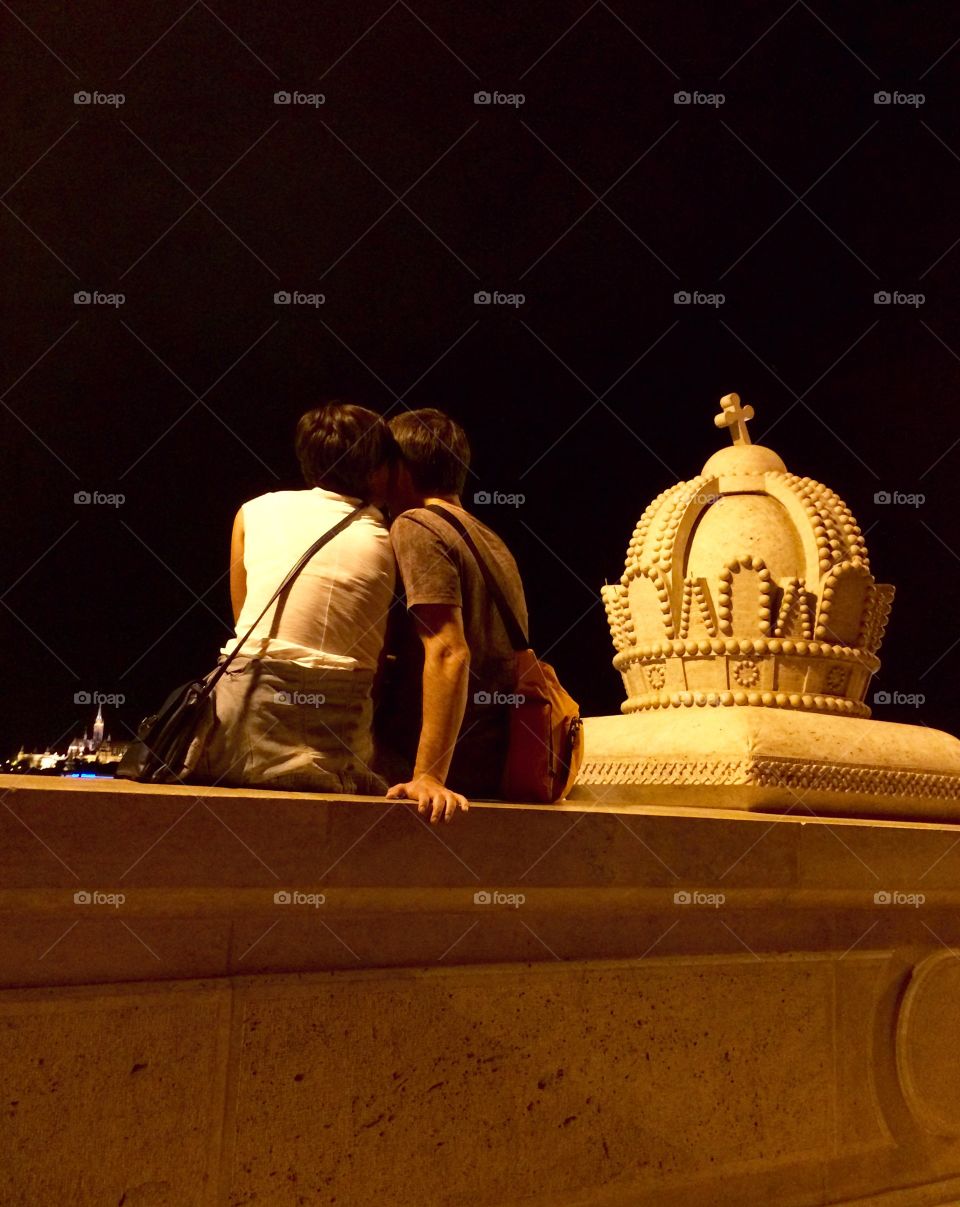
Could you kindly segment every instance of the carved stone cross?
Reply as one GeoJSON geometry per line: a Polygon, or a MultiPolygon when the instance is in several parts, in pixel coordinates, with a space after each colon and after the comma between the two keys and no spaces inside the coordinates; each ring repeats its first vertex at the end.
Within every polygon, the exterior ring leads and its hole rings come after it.
{"type": "Polygon", "coordinates": [[[752,406],[740,407],[740,398],[735,392],[724,396],[721,400],[722,413],[714,417],[717,428],[729,428],[734,446],[750,445],[752,441],[745,424],[754,417],[754,410],[752,406]]]}

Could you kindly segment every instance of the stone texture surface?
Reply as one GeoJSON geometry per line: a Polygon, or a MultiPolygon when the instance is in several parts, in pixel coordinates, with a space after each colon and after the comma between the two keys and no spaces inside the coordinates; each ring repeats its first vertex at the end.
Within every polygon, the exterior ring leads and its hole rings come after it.
{"type": "Polygon", "coordinates": [[[586,757],[570,799],[669,804],[690,807],[719,807],[776,812],[797,808],[828,816],[914,818],[922,820],[960,820],[960,739],[925,726],[745,706],[741,708],[691,709],[585,719],[586,757]]]}
{"type": "MultiPolygon", "coordinates": [[[[954,1203],[960,1142],[926,1132],[882,1068],[894,1060],[888,1001],[902,998],[906,966],[889,952],[845,955],[711,957],[338,972],[137,987],[6,991],[0,995],[0,1053],[12,1098],[0,1143],[6,1203],[198,1205],[431,1204],[465,1207],[726,1203],[954,1203]]],[[[957,1110],[960,1087],[940,1081],[932,1088],[937,1106],[957,1110]]],[[[924,1041],[948,1043],[953,1034],[933,1026],[924,1041]]]]}
{"type": "Polygon", "coordinates": [[[302,795],[77,783],[8,777],[0,827],[0,985],[75,984],[442,963],[617,958],[661,955],[858,949],[867,928],[871,947],[929,949],[933,942],[960,945],[960,826],[813,818],[799,803],[785,816],[592,802],[548,808],[479,804],[453,825],[432,829],[405,805],[302,795]],[[475,900],[475,893],[497,891],[525,896],[522,910],[475,900]],[[676,893],[724,894],[722,910],[674,901],[676,893]],[[277,891],[323,894],[324,905],[274,903],[277,891]],[[77,891],[123,894],[123,904],[75,903],[77,891]],[[893,893],[924,895],[922,909],[899,903],[893,893]]]}
{"type": "Polygon", "coordinates": [[[956,949],[960,949],[960,825],[816,818],[798,807],[787,815],[594,802],[548,807],[479,804],[454,825],[433,831],[405,807],[374,800],[8,778],[0,818],[0,1044],[9,1126],[0,1131],[0,1202],[18,1204],[264,1205],[554,1207],[865,1203],[903,1207],[960,1200],[960,1079],[956,1074],[956,949]],[[276,892],[322,895],[325,901],[274,901],[276,892]]]}
{"type": "Polygon", "coordinates": [[[228,984],[204,986],[118,987],[109,992],[84,990],[0,994],[0,1017],[5,1117],[0,1133],[0,1201],[10,1206],[123,1204],[127,1207],[177,1207],[216,1204],[227,1054],[230,996],[228,984]]]}
{"type": "Polygon", "coordinates": [[[404,978],[395,973],[340,976],[278,994],[256,989],[243,994],[241,1093],[237,1102],[234,1202],[380,1203],[414,1201],[463,1205],[520,1202],[551,1187],[556,1199],[603,1184],[643,1185],[722,1166],[818,1155],[831,1151],[835,1126],[830,961],[784,959],[760,968],[750,957],[695,966],[658,961],[634,966],[428,971],[404,978]]]}
{"type": "Polygon", "coordinates": [[[945,950],[927,958],[915,969],[908,984],[898,1016],[896,1051],[900,1082],[908,1107],[921,1126],[934,1135],[954,1138],[960,1135],[960,1045],[960,960],[954,951],[945,950]],[[954,1043],[944,1045],[945,1036],[954,1036],[954,1043]]]}

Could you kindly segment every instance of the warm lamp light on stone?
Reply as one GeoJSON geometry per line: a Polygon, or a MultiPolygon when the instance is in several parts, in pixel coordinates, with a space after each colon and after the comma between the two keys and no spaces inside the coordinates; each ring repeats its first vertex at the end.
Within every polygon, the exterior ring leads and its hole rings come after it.
{"type": "Polygon", "coordinates": [[[755,412],[730,393],[714,423],[730,432],[732,444],[711,456],[700,475],[663,491],[644,512],[631,538],[621,582],[602,591],[626,697],[621,716],[587,720],[587,757],[574,795],[638,800],[650,795],[684,803],[747,808],[789,808],[798,798],[825,812],[960,816],[960,741],[927,728],[872,721],[865,701],[891,609],[895,588],[874,581],[863,535],[848,507],[834,491],[810,478],[793,475],[774,451],[752,443],[747,426],[755,412]]]}

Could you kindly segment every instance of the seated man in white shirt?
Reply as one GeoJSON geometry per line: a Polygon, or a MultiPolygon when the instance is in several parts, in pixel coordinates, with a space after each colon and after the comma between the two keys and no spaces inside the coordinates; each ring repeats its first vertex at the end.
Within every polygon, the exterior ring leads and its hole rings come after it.
{"type": "MultiPolygon", "coordinates": [[[[396,447],[388,427],[379,415],[355,404],[335,402],[306,413],[298,422],[295,447],[307,489],[266,493],[244,504],[236,515],[232,537],[230,587],[237,634],[244,634],[304,550],[363,501],[369,503],[346,528],[319,550],[258,624],[215,690],[215,717],[196,775],[205,782],[311,791],[382,794],[387,784],[371,770],[371,686],[380,661],[395,582],[395,564],[387,529],[377,504],[383,501],[396,447]]],[[[220,653],[231,653],[236,637],[220,653]]]]}

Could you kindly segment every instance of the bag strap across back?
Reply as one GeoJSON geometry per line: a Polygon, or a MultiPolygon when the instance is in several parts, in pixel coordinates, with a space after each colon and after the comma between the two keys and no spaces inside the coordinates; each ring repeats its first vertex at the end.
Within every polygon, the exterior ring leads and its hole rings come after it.
{"type": "Polygon", "coordinates": [[[296,578],[316,553],[341,532],[368,506],[365,502],[361,503],[314,542],[301,556],[276,589],[242,639],[237,641],[233,650],[218,667],[213,676],[206,683],[201,695],[209,695],[253,633],[267,612],[285,590],[292,585],[296,578]]]}
{"type": "Polygon", "coordinates": [[[507,600],[504,592],[485,558],[479,550],[468,530],[458,516],[438,504],[427,504],[424,509],[440,517],[456,530],[475,559],[488,591],[496,606],[506,629],[509,641],[516,652],[529,648],[528,637],[507,600]]]}

